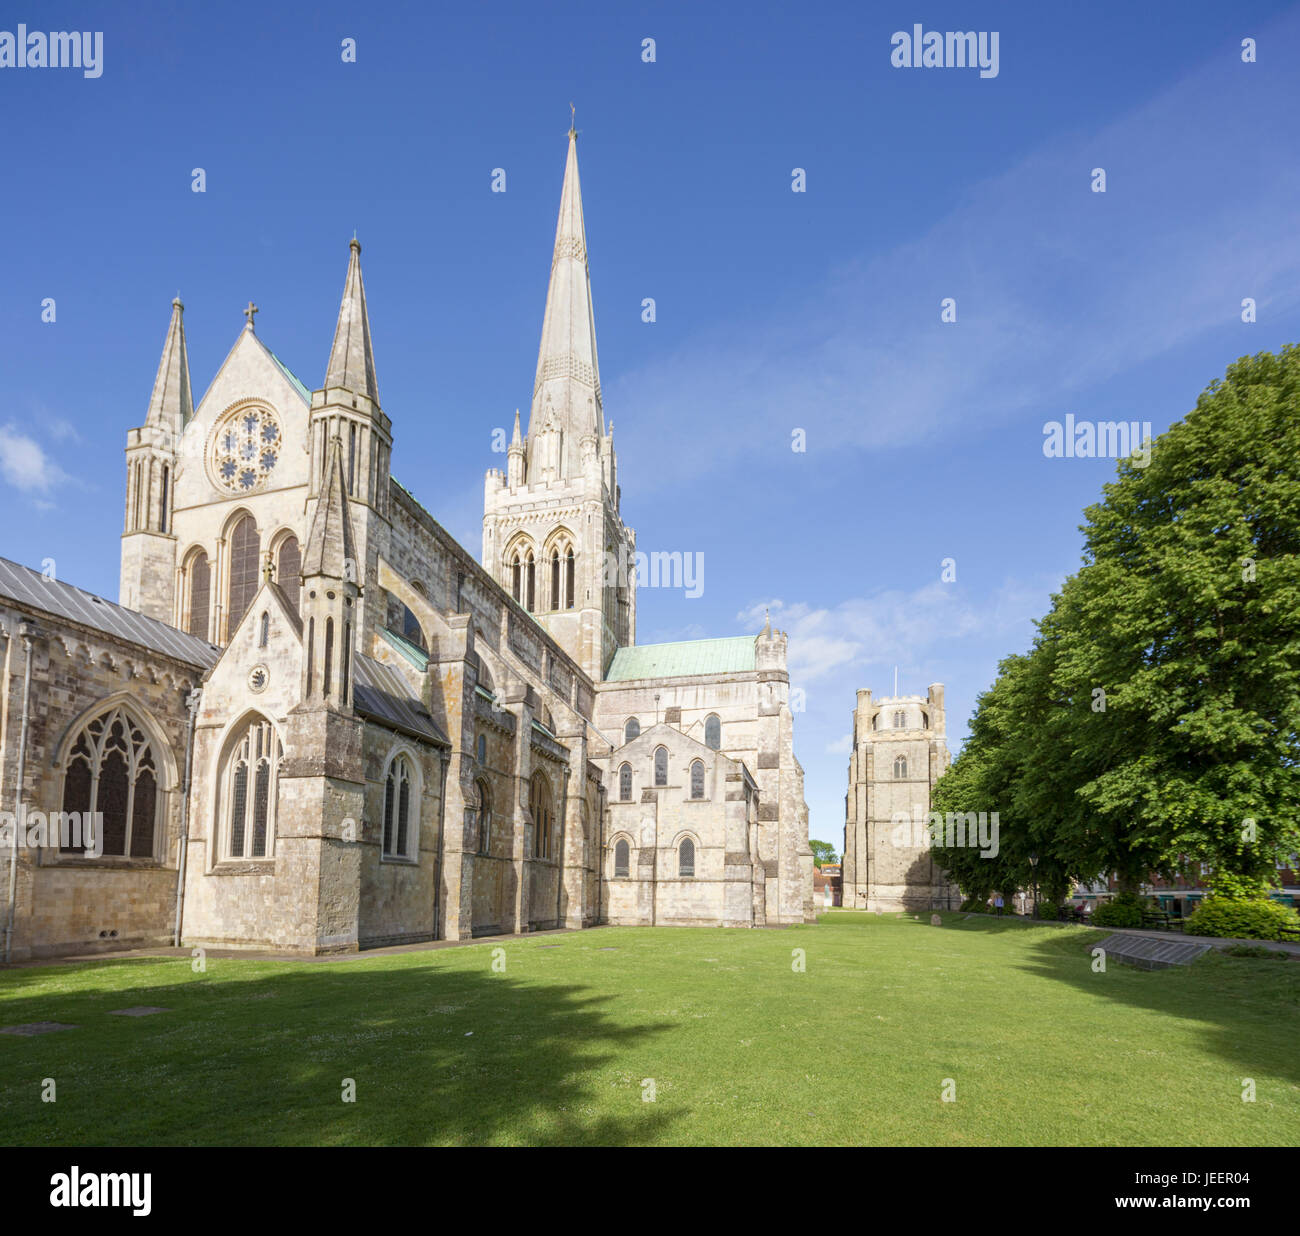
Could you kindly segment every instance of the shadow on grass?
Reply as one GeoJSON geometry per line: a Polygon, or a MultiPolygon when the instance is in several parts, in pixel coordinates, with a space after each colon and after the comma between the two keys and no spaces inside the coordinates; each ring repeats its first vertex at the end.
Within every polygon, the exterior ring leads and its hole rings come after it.
{"type": "Polygon", "coordinates": [[[31,1038],[0,1036],[0,1108],[6,1112],[0,1143],[9,1144],[158,1145],[295,1144],[643,1144],[659,1137],[672,1118],[641,1099],[636,1047],[671,1025],[625,1024],[612,1015],[613,996],[595,995],[581,985],[528,982],[481,969],[405,962],[377,967],[295,967],[239,961],[209,961],[207,974],[193,974],[187,961],[98,963],[84,988],[27,994],[37,975],[60,978],[53,970],[9,972],[0,981],[0,1025],[56,1019],[79,1028],[31,1038]],[[111,1010],[137,1004],[161,1005],[170,1011],[139,1019],[111,1015],[111,1010]],[[57,1081],[57,1103],[39,1101],[43,1077],[57,1081]],[[348,1078],[355,1082],[355,1102],[342,1101],[348,1078]]]}
{"type": "MultiPolygon", "coordinates": [[[[1300,1054],[1294,1047],[1296,1025],[1300,1023],[1300,963],[1234,959],[1212,951],[1189,965],[1149,971],[1111,960],[1104,972],[1093,971],[1093,952],[1108,936],[1104,930],[1050,926],[1050,932],[1027,942],[1031,951],[1022,971],[1076,988],[1081,993],[1196,1023],[1206,1047],[1244,1077],[1262,1073],[1280,1075],[1293,1084],[1300,1083],[1300,1054]]],[[[989,933],[1005,932],[1008,928],[995,919],[944,924],[989,933]]]]}

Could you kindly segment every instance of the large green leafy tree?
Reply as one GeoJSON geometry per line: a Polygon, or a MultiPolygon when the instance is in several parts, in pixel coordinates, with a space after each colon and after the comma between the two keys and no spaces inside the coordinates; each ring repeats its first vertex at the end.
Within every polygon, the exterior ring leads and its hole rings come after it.
{"type": "MultiPolygon", "coordinates": [[[[1297,771],[1300,725],[1300,348],[1291,348],[1240,360],[1202,395],[1195,410],[1154,442],[1145,467],[1138,458],[1121,462],[1118,478],[1086,513],[1084,564],[1056,596],[1029,655],[1004,660],[994,686],[979,700],[969,742],[934,794],[938,810],[999,810],[1002,824],[1001,880],[1029,883],[1028,854],[1038,855],[1038,883],[1053,896],[1069,878],[1090,879],[1113,870],[1130,886],[1153,870],[1170,873],[1205,860],[1217,892],[1257,896],[1273,875],[1276,860],[1300,848],[1300,775],[1297,771]]],[[[957,878],[979,879],[972,855],[942,850],[937,856],[957,878]]]]}
{"type": "Polygon", "coordinates": [[[1049,760],[1070,759],[1078,771],[1079,821],[1095,832],[1094,855],[1110,855],[1121,870],[1150,867],[1171,872],[1192,857],[1208,862],[1218,892],[1259,893],[1273,874],[1275,859],[1296,846],[1300,785],[1297,762],[1300,727],[1300,348],[1292,348],[1242,359],[1201,396],[1194,411],[1154,442],[1147,467],[1126,460],[1100,502],[1086,510],[1084,567],[1067,582],[1041,632],[1056,643],[1055,692],[1068,706],[1049,760]]]}

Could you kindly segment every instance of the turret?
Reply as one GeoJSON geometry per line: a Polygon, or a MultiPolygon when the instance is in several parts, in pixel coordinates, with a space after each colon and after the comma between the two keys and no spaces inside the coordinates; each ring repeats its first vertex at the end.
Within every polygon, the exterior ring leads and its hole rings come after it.
{"type": "Polygon", "coordinates": [[[510,489],[521,487],[525,484],[526,470],[526,449],[522,439],[519,410],[516,408],[512,438],[508,451],[507,484],[510,489]]]}
{"type": "Polygon", "coordinates": [[[337,436],[329,443],[326,460],[326,487],[319,497],[302,562],[301,614],[304,624],[304,648],[302,695],[304,708],[325,708],[351,713],[353,684],[353,653],[356,643],[358,583],[357,556],[346,494],[342,442],[337,436]]]}
{"type": "Polygon", "coordinates": [[[181,435],[194,414],[183,320],[183,305],[178,297],[172,302],[172,313],[144,425],[128,432],[125,516],[122,544],[119,598],[122,605],[169,623],[174,621],[175,560],[176,544],[172,531],[172,507],[181,435]]]}
{"type": "MultiPolygon", "coordinates": [[[[376,577],[378,556],[387,551],[392,440],[391,423],[380,405],[365,291],[360,262],[361,244],[353,237],[341,304],[323,386],[311,396],[310,440],[312,461],[310,499],[317,501],[331,479],[328,457],[333,441],[338,440],[345,491],[355,525],[355,582],[359,587],[376,577]]],[[[375,621],[383,622],[383,613],[372,613],[362,600],[355,628],[363,641],[375,621]]]]}

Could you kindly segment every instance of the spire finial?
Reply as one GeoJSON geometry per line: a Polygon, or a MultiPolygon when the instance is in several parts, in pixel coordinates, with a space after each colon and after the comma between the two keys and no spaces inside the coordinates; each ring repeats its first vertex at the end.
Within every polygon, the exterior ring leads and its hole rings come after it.
{"type": "Polygon", "coordinates": [[[253,331],[255,328],[254,318],[256,313],[261,310],[250,300],[247,307],[243,312],[247,320],[246,329],[253,331]]]}
{"type": "Polygon", "coordinates": [[[568,136],[572,139],[577,136],[576,123],[576,110],[575,106],[571,101],[570,105],[571,113],[571,124],[568,136]]]}

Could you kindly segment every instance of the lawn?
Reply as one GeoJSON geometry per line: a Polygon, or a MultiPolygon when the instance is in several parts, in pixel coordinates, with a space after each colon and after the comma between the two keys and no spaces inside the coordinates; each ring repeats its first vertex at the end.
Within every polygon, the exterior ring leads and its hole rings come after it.
{"type": "Polygon", "coordinates": [[[210,959],[201,974],[186,959],[134,959],[0,971],[0,1027],[50,1019],[79,1027],[36,1037],[0,1036],[0,1144],[929,1144],[1294,1145],[1300,1143],[1300,964],[1209,956],[1190,967],[1150,973],[1115,965],[1094,974],[1087,947],[1100,933],[945,915],[942,928],[909,917],[830,912],[817,925],[775,930],[617,928],[326,963],[210,959]],[[134,1005],[163,1005],[169,1012],[133,1019],[110,1011],[134,1005]],[[45,1078],[56,1081],[56,1102],[41,1102],[45,1078]],[[341,1100],[348,1077],[355,1083],[355,1103],[341,1100]],[[1247,1078],[1255,1080],[1255,1101],[1241,1099],[1247,1078]],[[806,970],[792,966],[793,950],[804,950],[806,970]]]}

